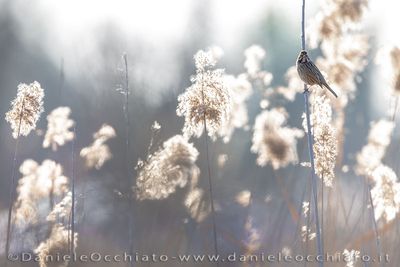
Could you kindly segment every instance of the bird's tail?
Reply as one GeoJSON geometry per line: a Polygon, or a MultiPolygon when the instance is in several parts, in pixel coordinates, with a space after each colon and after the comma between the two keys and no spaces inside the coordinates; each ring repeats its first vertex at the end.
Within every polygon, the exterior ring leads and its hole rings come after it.
{"type": "Polygon", "coordinates": [[[331,88],[330,87],[326,82],[324,85],[336,98],[338,97],[334,90],[331,88]]]}

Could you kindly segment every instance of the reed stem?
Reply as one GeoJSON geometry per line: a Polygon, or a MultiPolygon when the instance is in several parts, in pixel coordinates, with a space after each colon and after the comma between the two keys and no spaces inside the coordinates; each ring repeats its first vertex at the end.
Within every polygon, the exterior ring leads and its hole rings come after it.
{"type": "MultiPolygon", "coordinates": [[[[209,156],[208,138],[207,129],[206,117],[206,113],[204,112],[203,116],[204,130],[205,141],[206,151],[207,162],[208,176],[209,192],[210,196],[211,208],[211,212],[213,231],[214,247],[215,255],[218,256],[218,252],[217,231],[215,214],[215,210],[213,192],[212,185],[211,172],[209,156]]],[[[204,106],[204,93],[202,89],[202,100],[204,106]]],[[[217,266],[219,266],[219,264],[217,261],[217,266]]]]}
{"type": "MultiPolygon", "coordinates": [[[[133,241],[133,208],[134,210],[133,203],[133,193],[131,192],[132,184],[130,172],[130,156],[129,158],[130,143],[129,139],[130,135],[130,128],[129,105],[129,94],[130,96],[129,87],[129,80],[128,61],[127,54],[124,52],[123,57],[125,72],[124,90],[125,98],[125,103],[123,108],[125,121],[125,126],[126,144],[125,142],[126,148],[125,152],[126,162],[126,175],[128,183],[128,213],[128,229],[129,255],[133,255],[134,246],[133,241]]],[[[131,262],[130,266],[133,266],[133,262],[131,262]]]]}
{"type": "Polygon", "coordinates": [[[10,189],[9,204],[8,214],[7,229],[6,240],[5,253],[5,257],[7,258],[9,254],[11,239],[11,223],[13,206],[16,190],[15,185],[16,187],[16,172],[17,158],[19,142],[20,133],[21,131],[22,117],[25,106],[25,99],[23,99],[20,115],[17,135],[15,148],[14,153],[12,169],[12,176],[10,189]]]}
{"type": "MultiPolygon", "coordinates": [[[[372,197],[371,190],[371,186],[368,180],[367,179],[369,178],[364,178],[366,179],[367,187],[368,191],[367,189],[368,197],[370,202],[371,208],[371,218],[373,222],[373,226],[375,237],[378,255],[379,258],[382,254],[380,239],[377,223],[375,215],[375,210],[372,197]]],[[[382,262],[380,264],[382,267],[382,262]]]]}
{"type": "Polygon", "coordinates": [[[71,252],[72,256],[75,252],[75,190],[76,172],[75,167],[76,169],[75,162],[75,147],[76,133],[76,129],[75,126],[73,130],[74,136],[74,137],[72,141],[72,189],[71,187],[72,194],[71,199],[72,197],[71,204],[71,252]]]}
{"type": "MultiPolygon", "coordinates": [[[[317,178],[315,170],[314,154],[313,149],[313,137],[311,128],[311,124],[309,102],[309,91],[306,84],[304,84],[304,101],[306,114],[307,126],[307,131],[309,155],[310,159],[312,172],[311,171],[312,187],[311,193],[312,195],[313,205],[315,216],[318,253],[318,254],[323,256],[323,244],[321,234],[321,230],[320,226],[318,210],[317,185],[317,178]]],[[[306,50],[305,33],[305,0],[302,0],[302,13],[301,28],[302,32],[301,34],[302,50],[306,50]]],[[[319,266],[323,267],[323,262],[319,262],[319,266]]]]}

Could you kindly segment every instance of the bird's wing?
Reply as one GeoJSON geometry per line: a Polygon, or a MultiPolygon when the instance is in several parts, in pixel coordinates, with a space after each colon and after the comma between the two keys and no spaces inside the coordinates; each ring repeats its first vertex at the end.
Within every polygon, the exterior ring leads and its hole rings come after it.
{"type": "Polygon", "coordinates": [[[313,62],[310,61],[302,65],[308,69],[303,73],[308,73],[307,78],[308,81],[310,85],[316,84],[321,85],[321,83],[318,72],[319,72],[317,68],[313,63],[313,62]]]}
{"type": "Polygon", "coordinates": [[[309,62],[312,67],[312,69],[313,69],[315,73],[315,77],[317,80],[317,84],[321,85],[322,84],[326,83],[324,76],[322,74],[317,66],[311,61],[309,62]]]}

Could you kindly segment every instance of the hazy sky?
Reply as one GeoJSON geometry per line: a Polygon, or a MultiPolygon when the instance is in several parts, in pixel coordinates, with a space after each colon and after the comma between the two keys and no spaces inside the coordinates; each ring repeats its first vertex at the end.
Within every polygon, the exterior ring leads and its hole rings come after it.
{"type": "MultiPolygon", "coordinates": [[[[159,78],[153,81],[154,88],[161,88],[165,84],[173,84],[177,78],[172,74],[180,71],[174,69],[174,61],[179,55],[179,45],[185,40],[191,16],[196,16],[192,11],[193,0],[176,0],[162,1],[158,0],[134,1],[64,0],[60,1],[46,0],[25,2],[20,0],[10,1],[11,10],[18,21],[18,29],[19,36],[34,51],[39,48],[55,66],[59,66],[61,58],[65,58],[65,67],[68,71],[70,78],[81,75],[81,68],[90,69],[94,74],[106,65],[110,65],[109,59],[104,56],[100,49],[102,34],[111,24],[118,33],[120,50],[132,51],[132,45],[139,39],[145,42],[147,47],[151,51],[144,62],[140,62],[143,71],[147,73],[153,72],[156,66],[170,66],[170,73],[160,74],[159,78]]],[[[293,29],[299,28],[300,18],[301,0],[283,0],[279,1],[261,0],[210,0],[212,25],[210,34],[215,43],[209,45],[218,45],[229,51],[234,51],[240,43],[240,38],[271,8],[275,14],[280,14],[293,29]]],[[[400,8],[400,2],[391,0],[370,0],[370,7],[365,19],[366,28],[378,32],[378,37],[373,39],[379,46],[386,45],[400,44],[400,35],[396,34],[400,19],[397,13],[400,8]]],[[[318,9],[321,1],[307,1],[306,13],[308,18],[312,17],[318,9]]],[[[383,78],[379,73],[374,76],[373,82],[376,94],[382,94],[382,84],[383,78]]],[[[386,106],[374,101],[370,105],[379,111],[379,106],[386,106]]],[[[383,86],[387,86],[388,82],[384,81],[383,86]]],[[[7,0],[0,0],[3,4],[7,0]]]]}

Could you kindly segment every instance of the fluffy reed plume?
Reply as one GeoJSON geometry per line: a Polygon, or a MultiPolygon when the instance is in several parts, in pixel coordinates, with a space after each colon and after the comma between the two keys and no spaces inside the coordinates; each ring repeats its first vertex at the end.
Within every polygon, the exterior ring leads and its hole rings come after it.
{"type": "Polygon", "coordinates": [[[396,69],[400,69],[400,48],[398,47],[393,47],[390,52],[391,61],[392,65],[392,67],[396,69]]]}
{"type": "Polygon", "coordinates": [[[396,117],[397,110],[399,105],[400,87],[400,48],[396,46],[391,47],[385,46],[378,50],[375,60],[375,62],[382,66],[380,66],[383,71],[383,76],[385,80],[390,86],[392,96],[394,104],[389,112],[391,116],[392,121],[395,121],[396,117]]]}
{"type": "Polygon", "coordinates": [[[400,207],[400,184],[394,171],[390,168],[384,165],[380,165],[371,173],[370,177],[374,180],[375,184],[372,189],[371,192],[374,208],[376,221],[382,218],[389,222],[393,220],[396,216],[399,211],[400,207]]]}
{"type": "Polygon", "coordinates": [[[74,132],[69,129],[74,125],[74,121],[69,118],[71,111],[70,107],[58,107],[51,112],[47,117],[48,124],[46,133],[44,138],[43,145],[44,148],[51,146],[52,150],[55,151],[57,150],[58,146],[62,146],[66,143],[70,141],[74,138],[74,132]]]}
{"type": "Polygon", "coordinates": [[[357,76],[365,67],[367,63],[366,58],[369,50],[368,37],[362,34],[354,34],[353,34],[340,37],[340,42],[324,42],[322,46],[324,57],[321,57],[316,60],[316,64],[320,67],[321,71],[324,71],[329,79],[329,84],[338,90],[341,90],[342,95],[346,96],[340,103],[345,106],[347,103],[348,99],[353,99],[355,91],[357,87],[356,82],[360,80],[357,76]]]}
{"type": "Polygon", "coordinates": [[[184,201],[184,205],[191,218],[197,222],[202,222],[210,213],[210,205],[206,200],[204,194],[204,190],[197,187],[192,187],[194,188],[190,189],[186,196],[184,201]]]}
{"type": "Polygon", "coordinates": [[[368,6],[368,0],[355,0],[357,1],[350,0],[352,1],[346,0],[334,0],[333,2],[337,9],[337,12],[338,18],[345,22],[348,21],[355,23],[360,21],[362,17],[364,11],[368,6]]]}
{"type": "Polygon", "coordinates": [[[67,221],[70,214],[72,205],[72,193],[68,192],[64,198],[58,203],[57,203],[47,217],[46,220],[53,223],[67,219],[67,221]]]}
{"type": "Polygon", "coordinates": [[[270,163],[275,170],[286,166],[291,163],[295,163],[298,161],[297,150],[297,139],[303,137],[304,133],[299,129],[286,127],[288,115],[285,109],[281,108],[275,108],[270,110],[266,110],[257,116],[254,127],[254,134],[253,134],[251,151],[258,154],[257,165],[264,166],[270,163]]]}
{"type": "MultiPolygon", "coordinates": [[[[262,61],[265,57],[266,53],[264,49],[258,45],[252,45],[244,51],[245,60],[244,65],[245,70],[246,68],[246,73],[239,75],[245,77],[250,81],[255,82],[262,88],[266,88],[270,85],[273,78],[272,74],[266,71],[262,70],[262,61]]],[[[273,93],[273,91],[264,92],[267,94],[273,93]]]]}
{"type": "Polygon", "coordinates": [[[368,142],[356,156],[357,162],[355,169],[356,173],[359,175],[369,176],[373,170],[379,166],[385,154],[387,147],[390,143],[391,136],[395,125],[393,122],[383,119],[376,122],[371,123],[370,131],[368,137],[368,142]]]}
{"type": "Polygon", "coordinates": [[[23,176],[19,181],[17,189],[18,196],[15,205],[15,217],[16,223],[23,223],[36,224],[37,220],[37,215],[38,201],[47,197],[64,195],[68,189],[68,178],[62,174],[62,166],[51,160],[44,160],[41,165],[33,160],[28,159],[24,161],[20,167],[20,171],[23,176]]]}
{"type": "Polygon", "coordinates": [[[334,128],[329,124],[325,124],[314,128],[314,146],[313,146],[315,157],[315,169],[318,176],[322,178],[326,186],[331,187],[333,180],[335,176],[334,171],[336,161],[337,151],[337,143],[334,128]]]}
{"type": "MultiPolygon", "coordinates": [[[[332,108],[331,108],[329,99],[324,96],[315,96],[313,99],[311,106],[312,113],[310,116],[311,130],[313,131],[315,127],[317,127],[322,124],[324,124],[331,123],[332,119],[332,108]]],[[[307,131],[308,131],[307,126],[307,124],[305,120],[305,116],[303,113],[303,128],[307,131]]]]}
{"type": "Polygon", "coordinates": [[[185,187],[190,179],[196,179],[200,172],[199,169],[195,163],[199,154],[197,150],[186,138],[181,135],[177,135],[164,142],[162,147],[154,153],[148,156],[146,161],[139,160],[137,167],[138,171],[138,175],[136,181],[136,186],[134,189],[139,200],[150,199],[165,199],[171,194],[175,192],[178,187],[182,188],[185,187]]]}
{"type": "Polygon", "coordinates": [[[183,130],[183,134],[188,137],[193,136],[199,137],[203,134],[204,123],[206,123],[209,136],[214,137],[221,126],[225,124],[229,117],[231,105],[231,98],[228,90],[225,84],[224,77],[224,70],[220,69],[213,70],[216,60],[211,52],[205,52],[201,50],[194,55],[196,70],[196,75],[191,79],[192,85],[186,89],[186,91],[178,97],[177,115],[185,118],[183,130]],[[204,116],[206,121],[204,122],[204,116]]]}
{"type": "Polygon", "coordinates": [[[251,197],[251,192],[248,190],[242,190],[244,191],[240,191],[235,197],[235,201],[240,205],[244,207],[248,207],[250,205],[251,197]]]}
{"type": "Polygon", "coordinates": [[[345,249],[342,254],[344,256],[344,260],[346,263],[346,267],[352,267],[356,266],[356,262],[360,259],[360,251],[354,250],[350,250],[345,249]]]}
{"type": "Polygon", "coordinates": [[[359,75],[364,69],[367,64],[367,57],[369,53],[369,39],[367,35],[363,33],[362,19],[368,4],[367,0],[354,1],[352,0],[324,0],[322,3],[322,9],[309,24],[308,36],[310,47],[315,48],[320,45],[322,51],[322,55],[314,61],[320,70],[325,73],[328,78],[328,82],[334,91],[340,92],[340,97],[331,104],[334,109],[336,114],[332,124],[335,126],[338,143],[338,157],[337,162],[340,163],[343,158],[345,126],[345,108],[350,101],[354,99],[357,87],[357,83],[361,81],[361,76],[359,75]]]}
{"type": "Polygon", "coordinates": [[[400,48],[398,47],[393,47],[391,51],[390,52],[392,66],[393,72],[393,88],[395,93],[400,94],[400,48]]]}
{"type": "Polygon", "coordinates": [[[285,79],[287,82],[287,86],[281,86],[276,88],[275,90],[277,93],[282,95],[286,100],[290,101],[294,101],[297,93],[302,93],[303,91],[303,87],[304,83],[302,81],[299,77],[297,70],[295,66],[292,66],[287,70],[285,75],[285,79]]]}
{"type": "Polygon", "coordinates": [[[105,162],[112,158],[112,155],[108,146],[105,142],[112,138],[114,138],[116,135],[114,128],[107,124],[103,124],[101,128],[93,135],[94,140],[92,144],[88,147],[84,147],[80,152],[80,156],[85,159],[86,166],[90,169],[94,168],[98,170],[102,167],[105,162]]]}
{"type": "Polygon", "coordinates": [[[11,110],[7,112],[5,118],[7,122],[9,122],[13,131],[13,136],[16,140],[20,135],[26,136],[34,129],[36,128],[36,124],[40,117],[40,115],[43,111],[43,102],[44,92],[39,83],[35,81],[29,85],[21,83],[18,87],[17,97],[11,102],[12,108],[11,110]]]}
{"type": "Polygon", "coordinates": [[[219,60],[223,57],[224,53],[223,49],[221,47],[217,46],[214,45],[214,46],[209,47],[208,49],[211,54],[212,55],[214,59],[218,61],[219,60]]]}
{"type": "Polygon", "coordinates": [[[326,0],[321,3],[323,3],[322,9],[310,23],[309,37],[311,46],[315,46],[322,41],[329,41],[327,42],[337,41],[343,33],[349,29],[355,28],[360,22],[364,13],[368,6],[368,0],[359,0],[355,1],[351,0],[326,0]]]}
{"type": "Polygon", "coordinates": [[[259,73],[262,68],[261,67],[261,62],[264,58],[266,54],[265,50],[261,47],[258,45],[252,45],[244,51],[245,59],[244,66],[246,70],[248,75],[252,78],[257,78],[259,73]]]}
{"type": "MultiPolygon", "coordinates": [[[[65,256],[70,255],[69,248],[69,241],[70,231],[65,229],[63,225],[55,224],[52,229],[51,233],[48,239],[40,244],[35,250],[39,259],[39,267],[67,267],[69,263],[68,257],[65,256]]],[[[74,243],[74,247],[76,247],[79,235],[75,234],[74,243]]]]}
{"type": "Polygon", "coordinates": [[[224,78],[227,87],[231,95],[231,104],[229,117],[224,122],[218,130],[218,135],[222,137],[224,142],[227,143],[229,142],[236,127],[237,128],[243,128],[247,125],[248,121],[247,107],[245,101],[249,98],[252,93],[252,84],[248,81],[244,75],[240,75],[237,77],[230,75],[226,75],[224,78]]]}
{"type": "MultiPolygon", "coordinates": [[[[312,113],[310,117],[311,119],[312,130],[314,138],[314,143],[313,147],[315,159],[315,169],[316,173],[324,182],[325,186],[332,187],[332,183],[335,176],[334,172],[337,154],[337,143],[335,130],[331,124],[332,122],[332,111],[329,99],[324,96],[316,96],[313,100],[311,106],[312,113]]],[[[303,114],[303,127],[307,132],[307,126],[305,117],[303,114]]]]}
{"type": "MultiPolygon", "coordinates": [[[[379,120],[381,121],[371,123],[371,128],[368,137],[368,144],[363,147],[361,152],[357,154],[357,164],[355,167],[355,172],[360,175],[363,175],[368,178],[375,180],[376,185],[383,175],[381,175],[382,170],[380,169],[375,174],[375,172],[379,167],[385,154],[387,146],[390,144],[391,134],[394,128],[394,123],[386,120],[379,120]],[[376,179],[374,179],[372,175],[376,176],[376,179]]],[[[386,203],[381,196],[382,192],[384,194],[389,193],[383,191],[387,187],[377,187],[375,184],[373,196],[370,180],[366,179],[366,183],[368,186],[368,194],[370,207],[371,217],[373,221],[373,225],[375,236],[377,251],[378,255],[382,253],[379,232],[377,224],[378,218],[382,216],[386,203]]],[[[385,176],[392,178],[392,174],[387,171],[387,169],[383,169],[385,176]]],[[[393,208],[387,208],[391,213],[393,208]]],[[[386,180],[381,183],[386,185],[386,180]]],[[[394,180],[396,180],[396,176],[394,174],[394,180]]]]}

